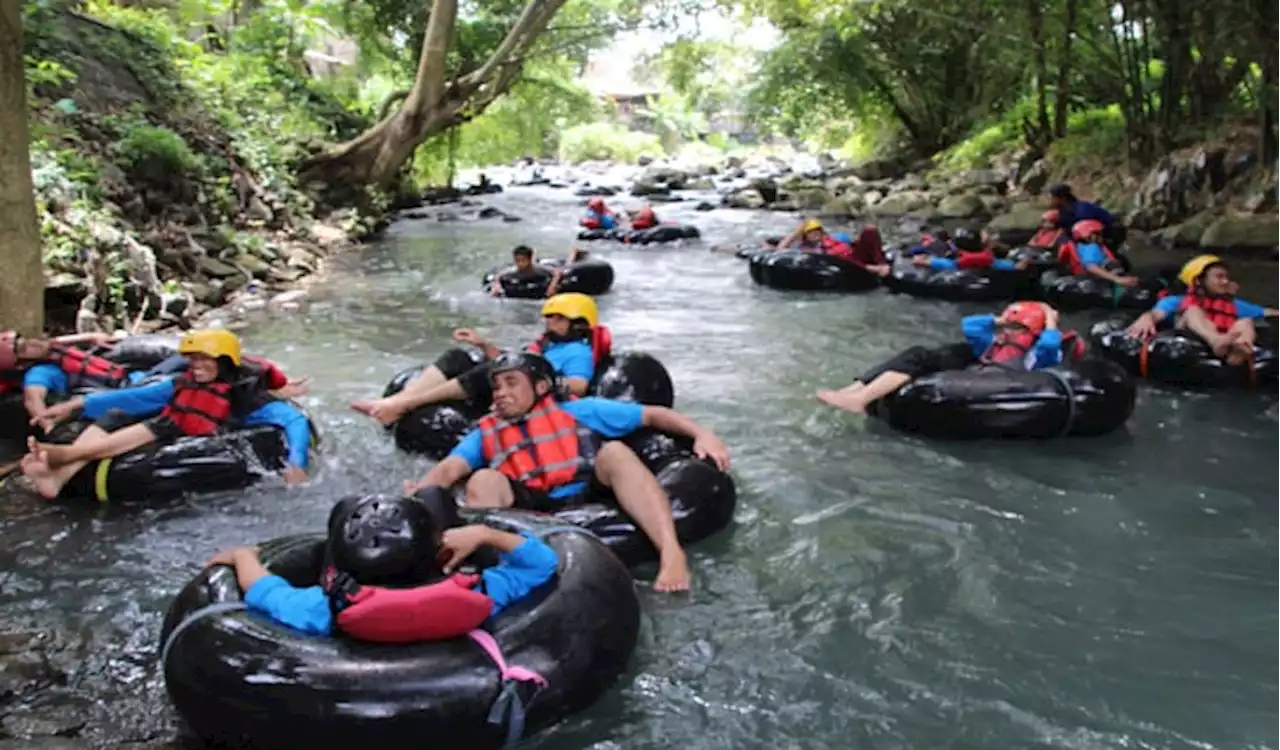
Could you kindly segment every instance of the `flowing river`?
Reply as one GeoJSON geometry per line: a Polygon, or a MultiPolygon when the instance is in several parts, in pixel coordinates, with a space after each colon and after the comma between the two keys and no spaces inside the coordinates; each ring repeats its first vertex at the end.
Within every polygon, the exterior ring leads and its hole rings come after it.
{"type": "MultiPolygon", "coordinates": [[[[883,294],[825,296],[777,292],[753,286],[743,261],[704,249],[790,228],[794,216],[740,211],[694,212],[689,204],[657,207],[661,217],[699,223],[705,240],[683,248],[592,247],[617,270],[614,291],[598,301],[618,348],[647,350],[665,362],[676,384],[676,407],[714,429],[731,448],[740,501],[734,527],[690,551],[696,587],[690,596],[657,596],[648,589],[653,567],[636,571],[646,620],[629,672],[596,705],[527,743],[539,749],[900,748],[1277,748],[1277,424],[1275,400],[1251,393],[1197,394],[1143,387],[1129,429],[1105,438],[1031,442],[941,443],[908,437],[817,403],[815,390],[844,385],[863,369],[914,343],[936,344],[959,338],[959,316],[981,309],[883,294]]],[[[479,291],[479,275],[523,242],[553,256],[565,253],[582,202],[563,192],[524,188],[485,201],[525,218],[522,223],[410,221],[394,226],[382,243],[334,260],[330,278],[313,289],[308,312],[258,321],[245,330],[246,347],[314,380],[306,403],[324,434],[323,457],[315,481],[298,491],[267,484],[251,491],[138,509],[48,506],[18,494],[0,495],[0,630],[36,632],[45,665],[32,663],[29,642],[0,642],[0,696],[29,671],[49,683],[5,699],[5,731],[78,735],[37,744],[0,738],[0,748],[175,747],[179,731],[156,661],[157,636],[168,601],[209,555],[222,547],[321,528],[333,501],[353,491],[395,490],[430,464],[397,452],[376,425],[347,409],[349,400],[380,393],[393,372],[441,352],[454,326],[477,326],[508,347],[524,344],[540,329],[538,302],[491,300],[479,291]]],[[[1096,316],[1071,315],[1063,324],[1085,329],[1096,316]]]]}

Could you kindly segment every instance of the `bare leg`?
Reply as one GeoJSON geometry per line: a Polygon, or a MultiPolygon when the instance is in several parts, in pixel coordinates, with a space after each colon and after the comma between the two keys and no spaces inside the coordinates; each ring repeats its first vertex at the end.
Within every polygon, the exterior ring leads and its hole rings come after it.
{"type": "Polygon", "coordinates": [[[1256,338],[1255,322],[1251,319],[1238,319],[1233,325],[1228,334],[1236,337],[1230,347],[1226,361],[1230,365],[1241,365],[1247,363],[1253,357],[1253,349],[1256,338]]]}
{"type": "Polygon", "coordinates": [[[493,469],[482,469],[475,472],[468,480],[465,487],[466,491],[466,506],[472,508],[509,508],[515,503],[510,483],[506,476],[493,469]]]}
{"type": "Polygon", "coordinates": [[[858,382],[838,392],[819,392],[818,398],[828,404],[853,413],[864,413],[869,404],[894,392],[911,381],[912,377],[903,373],[889,371],[881,374],[864,386],[858,387],[858,382]]]}
{"type": "Polygon", "coordinates": [[[43,453],[50,468],[58,468],[66,464],[115,456],[143,446],[155,441],[156,437],[148,425],[139,423],[108,433],[100,429],[90,429],[81,434],[72,445],[39,444],[30,439],[29,444],[33,452],[43,453]]]}
{"type": "MultiPolygon", "coordinates": [[[[37,493],[49,500],[55,499],[68,481],[89,462],[84,460],[70,462],[56,468],[50,468],[47,447],[29,437],[28,444],[30,451],[22,460],[21,465],[23,473],[31,482],[37,493]]],[[[90,426],[81,434],[80,439],[100,440],[110,434],[96,426],[90,426]]]]}
{"type": "MultiPolygon", "coordinates": [[[[384,424],[391,424],[408,411],[424,405],[446,401],[464,399],[468,396],[457,379],[451,379],[431,387],[413,388],[419,381],[415,380],[404,391],[389,397],[374,400],[353,402],[351,408],[372,417],[384,424]]],[[[427,368],[438,372],[436,368],[427,368]]]]}
{"type": "Polygon", "coordinates": [[[1210,346],[1215,355],[1221,358],[1225,358],[1229,350],[1240,335],[1234,328],[1226,334],[1219,332],[1216,327],[1198,307],[1189,307],[1182,315],[1178,323],[1178,327],[1195,333],[1204,339],[1210,346]]]}
{"type": "Polygon", "coordinates": [[[686,557],[677,537],[670,509],[670,500],[653,475],[627,446],[618,442],[604,443],[597,455],[595,469],[597,478],[605,485],[613,489],[619,505],[636,523],[654,545],[659,554],[659,572],[654,584],[655,590],[664,592],[689,590],[690,576],[686,557]]]}

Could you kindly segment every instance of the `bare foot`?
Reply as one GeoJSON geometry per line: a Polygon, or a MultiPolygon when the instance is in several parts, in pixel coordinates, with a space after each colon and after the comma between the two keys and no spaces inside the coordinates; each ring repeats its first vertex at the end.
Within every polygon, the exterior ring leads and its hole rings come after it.
{"type": "Polygon", "coordinates": [[[1209,341],[1212,350],[1216,357],[1222,359],[1226,359],[1230,351],[1241,333],[1237,331],[1230,331],[1209,341]]]}
{"type": "Polygon", "coordinates": [[[34,490],[42,497],[47,500],[55,500],[61,488],[57,482],[52,469],[43,460],[37,459],[27,463],[22,467],[23,473],[30,481],[34,490]]]}
{"type": "Polygon", "coordinates": [[[866,405],[856,393],[846,393],[842,391],[818,391],[817,398],[821,401],[837,408],[856,414],[865,413],[866,405]]]}
{"type": "Polygon", "coordinates": [[[1250,342],[1236,341],[1230,345],[1225,361],[1229,366],[1237,366],[1245,364],[1251,360],[1253,353],[1253,346],[1250,342]]]}
{"type": "Polygon", "coordinates": [[[66,454],[71,450],[72,446],[64,445],[57,445],[41,443],[34,443],[33,452],[37,455],[39,462],[46,464],[51,469],[56,469],[70,462],[66,454]]]}
{"type": "Polygon", "coordinates": [[[351,408],[375,419],[385,425],[390,425],[399,419],[401,415],[399,408],[387,398],[368,401],[351,402],[351,408]]]}
{"type": "Polygon", "coordinates": [[[678,548],[674,550],[663,554],[660,559],[658,576],[654,583],[654,590],[661,592],[671,592],[688,591],[690,587],[690,574],[687,564],[687,559],[683,550],[678,548]]]}

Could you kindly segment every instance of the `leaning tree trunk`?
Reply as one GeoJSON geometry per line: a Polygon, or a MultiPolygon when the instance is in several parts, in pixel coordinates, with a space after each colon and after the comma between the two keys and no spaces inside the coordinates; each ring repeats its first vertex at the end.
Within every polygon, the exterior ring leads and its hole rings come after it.
{"type": "Polygon", "coordinates": [[[32,335],[41,335],[43,327],[43,274],[39,232],[32,185],[27,118],[28,108],[24,68],[21,17],[22,0],[0,0],[0,269],[0,328],[17,330],[32,335]]]}
{"type": "Polygon", "coordinates": [[[496,50],[480,68],[446,82],[446,56],[453,42],[457,13],[457,0],[433,0],[432,6],[413,87],[407,93],[394,95],[392,99],[404,97],[400,107],[386,115],[374,126],[353,140],[310,159],[301,167],[303,180],[337,186],[390,183],[418,146],[429,137],[474,118],[515,83],[530,49],[566,0],[529,0],[522,13],[496,50]]]}

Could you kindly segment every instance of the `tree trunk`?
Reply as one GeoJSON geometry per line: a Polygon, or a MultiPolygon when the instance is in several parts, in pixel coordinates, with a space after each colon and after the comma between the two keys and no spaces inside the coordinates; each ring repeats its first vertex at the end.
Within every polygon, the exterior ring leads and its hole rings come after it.
{"type": "Polygon", "coordinates": [[[566,0],[529,0],[522,14],[492,55],[479,69],[446,82],[446,57],[452,45],[458,6],[457,0],[433,0],[414,84],[400,107],[355,139],[308,160],[301,168],[302,179],[336,186],[383,184],[393,181],[401,167],[427,138],[476,117],[516,81],[523,67],[524,57],[566,0]]]}
{"type": "Polygon", "coordinates": [[[0,276],[0,327],[34,335],[43,334],[44,292],[42,256],[31,174],[27,117],[28,109],[23,54],[21,0],[0,0],[0,141],[0,267],[5,270],[0,276]]]}
{"type": "Polygon", "coordinates": [[[1040,0],[1028,0],[1028,15],[1030,38],[1034,51],[1034,71],[1036,91],[1037,123],[1033,138],[1029,138],[1029,146],[1043,150],[1052,131],[1047,109],[1047,59],[1044,36],[1044,15],[1040,0]]]}
{"type": "Polygon", "coordinates": [[[1066,136],[1070,96],[1070,78],[1073,62],[1073,39],[1075,35],[1077,23],[1078,0],[1067,0],[1066,6],[1061,50],[1059,57],[1059,73],[1055,93],[1053,136],[1057,139],[1066,136]]]}

